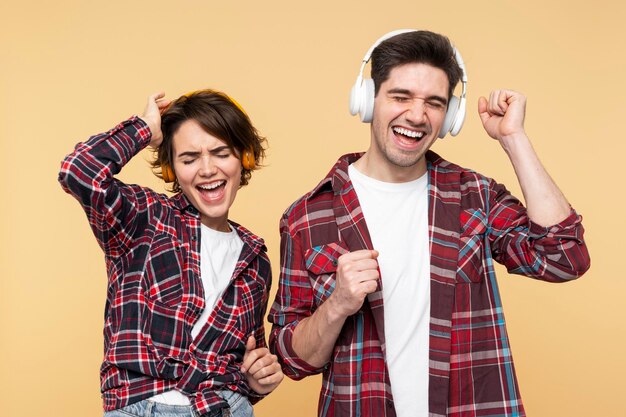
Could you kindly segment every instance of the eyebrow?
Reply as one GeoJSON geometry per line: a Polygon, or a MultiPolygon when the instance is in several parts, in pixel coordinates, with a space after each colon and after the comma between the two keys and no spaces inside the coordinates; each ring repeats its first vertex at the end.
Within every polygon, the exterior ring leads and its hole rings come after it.
{"type": "MultiPolygon", "coordinates": [[[[199,151],[186,151],[181,153],[175,156],[178,158],[187,157],[196,157],[200,155],[202,153],[199,151]]],[[[209,153],[214,155],[222,152],[226,150],[231,151],[229,147],[225,145],[224,146],[220,146],[213,149],[209,150],[209,153]]]]}
{"type": "MultiPolygon", "coordinates": [[[[411,91],[407,89],[399,88],[393,88],[389,90],[388,89],[387,94],[400,94],[407,95],[413,97],[413,95],[411,91]]],[[[432,100],[440,102],[445,105],[447,105],[448,101],[446,98],[437,95],[434,95],[426,97],[426,100],[432,100]]]]}

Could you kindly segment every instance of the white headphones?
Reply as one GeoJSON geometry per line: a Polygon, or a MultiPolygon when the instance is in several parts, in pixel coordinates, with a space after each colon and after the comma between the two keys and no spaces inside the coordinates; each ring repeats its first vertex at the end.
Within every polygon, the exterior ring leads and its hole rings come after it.
{"type": "MultiPolygon", "coordinates": [[[[405,33],[417,31],[412,29],[402,29],[390,32],[384,35],[375,42],[369,49],[365,55],[362,62],[359,74],[351,91],[350,100],[350,113],[353,115],[359,114],[362,122],[368,123],[372,121],[374,106],[375,90],[374,81],[370,78],[363,79],[363,72],[366,65],[369,61],[373,50],[382,42],[394,36],[405,33]]],[[[455,96],[451,96],[449,102],[443,125],[439,134],[439,138],[443,138],[448,132],[453,136],[457,136],[463,125],[466,112],[466,100],[467,76],[464,62],[461,55],[456,48],[453,47],[456,60],[462,71],[461,84],[462,82],[462,90],[460,98],[455,96]]]]}

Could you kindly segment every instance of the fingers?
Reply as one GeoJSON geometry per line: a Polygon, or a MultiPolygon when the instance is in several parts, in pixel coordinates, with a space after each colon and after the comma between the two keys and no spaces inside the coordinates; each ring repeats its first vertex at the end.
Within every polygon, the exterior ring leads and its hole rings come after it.
{"type": "Polygon", "coordinates": [[[149,96],[148,99],[149,102],[155,102],[163,98],[164,98],[165,94],[162,90],[161,92],[154,93],[149,96]]]}
{"type": "Polygon", "coordinates": [[[263,368],[256,373],[252,376],[260,385],[269,386],[273,389],[283,380],[284,376],[281,369],[280,364],[274,363],[273,365],[263,368]]]}
{"type": "Polygon", "coordinates": [[[518,101],[524,102],[525,98],[522,94],[512,90],[500,89],[502,90],[495,90],[490,93],[489,99],[487,102],[483,97],[479,98],[479,111],[481,118],[483,113],[487,112],[491,115],[504,116],[504,115],[513,102],[518,101]],[[484,104],[488,104],[485,107],[484,104]]]}
{"type": "Polygon", "coordinates": [[[488,112],[493,115],[503,116],[508,108],[508,101],[507,103],[508,95],[506,90],[494,90],[490,95],[488,108],[488,112]]]}
{"type": "Polygon", "coordinates": [[[356,312],[361,306],[367,294],[374,293],[377,289],[380,276],[378,268],[378,251],[372,250],[360,250],[344,254],[339,257],[337,263],[335,287],[329,299],[329,307],[335,314],[346,317],[356,312]]]}
{"type": "Polygon", "coordinates": [[[161,99],[156,103],[160,113],[163,114],[164,111],[169,108],[172,102],[172,100],[168,99],[161,99]]]}
{"type": "Polygon", "coordinates": [[[256,340],[254,336],[255,335],[250,335],[247,340],[246,343],[246,354],[250,351],[254,350],[256,347],[256,340]]]}
{"type": "Polygon", "coordinates": [[[364,259],[375,259],[379,256],[379,252],[375,250],[364,249],[346,253],[340,256],[339,259],[343,259],[347,261],[357,260],[364,259]]]}
{"type": "Polygon", "coordinates": [[[165,109],[171,104],[172,100],[170,99],[165,99],[165,92],[157,92],[159,93],[154,93],[149,96],[148,97],[145,112],[146,114],[150,110],[155,108],[161,112],[165,109]]]}
{"type": "Polygon", "coordinates": [[[260,348],[253,351],[254,360],[246,367],[246,373],[258,379],[269,375],[276,372],[280,367],[277,360],[277,357],[269,352],[268,348],[260,348]]]}
{"type": "Polygon", "coordinates": [[[276,356],[271,354],[267,348],[260,348],[249,351],[247,359],[252,362],[244,368],[243,364],[241,369],[244,373],[248,382],[253,390],[259,393],[265,394],[270,392],[277,387],[284,377],[281,367],[276,356]]]}
{"type": "Polygon", "coordinates": [[[259,357],[263,348],[256,349],[256,340],[254,336],[250,335],[246,342],[246,351],[245,351],[241,367],[241,371],[245,373],[259,357]]]}
{"type": "Polygon", "coordinates": [[[372,250],[358,250],[360,251],[350,252],[340,256],[337,260],[337,270],[339,274],[346,276],[358,274],[359,281],[374,279],[378,278],[378,261],[376,260],[378,257],[378,251],[372,250]],[[371,275],[371,270],[376,272],[375,276],[371,275]]]}
{"type": "Polygon", "coordinates": [[[486,98],[481,96],[479,99],[478,104],[478,110],[479,116],[483,124],[487,122],[491,116],[488,111],[488,102],[486,98]]]}

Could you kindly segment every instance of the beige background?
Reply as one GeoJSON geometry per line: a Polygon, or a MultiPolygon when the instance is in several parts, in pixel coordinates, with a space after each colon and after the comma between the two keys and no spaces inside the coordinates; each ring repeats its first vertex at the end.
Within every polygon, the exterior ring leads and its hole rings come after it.
{"type": "MultiPolygon", "coordinates": [[[[624,243],[619,234],[624,231],[624,155],[626,7],[617,1],[428,1],[317,1],[313,2],[119,1],[2,2],[0,9],[0,147],[3,203],[0,207],[0,402],[3,415],[50,416],[100,416],[98,369],[103,351],[101,330],[105,292],[104,260],[78,204],[55,183],[60,160],[75,144],[142,110],[147,94],[163,89],[172,97],[200,87],[220,88],[233,96],[247,109],[260,131],[270,139],[268,164],[239,195],[230,216],[266,238],[278,282],[278,218],[287,205],[317,183],[341,153],[366,149],[369,140],[368,127],[348,115],[348,94],[365,51],[379,35],[397,28],[426,28],[449,35],[463,54],[469,72],[469,117],[459,138],[437,142],[433,148],[447,158],[498,179],[520,196],[512,169],[498,145],[485,136],[475,113],[477,97],[495,88],[513,88],[528,94],[527,130],[546,166],[578,211],[584,215],[593,267],[583,279],[567,285],[551,285],[500,273],[500,283],[523,397],[529,416],[626,416],[623,398],[626,353],[624,243]]],[[[298,383],[287,381],[256,407],[257,416],[314,416],[320,380],[316,377],[298,383]]],[[[146,162],[150,155],[142,152],[124,171],[120,178],[162,190],[164,185],[151,175],[146,162]]]]}

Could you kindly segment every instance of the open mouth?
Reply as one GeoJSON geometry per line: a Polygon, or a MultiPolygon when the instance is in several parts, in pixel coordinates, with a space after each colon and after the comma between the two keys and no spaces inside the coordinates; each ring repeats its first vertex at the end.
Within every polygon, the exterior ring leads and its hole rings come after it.
{"type": "Polygon", "coordinates": [[[424,137],[425,133],[424,131],[415,131],[400,127],[393,127],[393,131],[398,135],[402,136],[404,138],[410,139],[414,141],[418,141],[422,139],[424,137]]]}
{"type": "Polygon", "coordinates": [[[213,182],[206,184],[200,184],[196,186],[196,188],[204,198],[209,200],[219,198],[223,194],[226,184],[226,180],[221,180],[213,182]]]}

